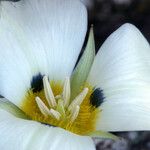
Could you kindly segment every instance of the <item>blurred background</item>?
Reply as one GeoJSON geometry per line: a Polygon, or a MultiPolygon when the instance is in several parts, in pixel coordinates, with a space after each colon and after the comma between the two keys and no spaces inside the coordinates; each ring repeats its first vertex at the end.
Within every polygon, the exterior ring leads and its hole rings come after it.
{"type": "MultiPolygon", "coordinates": [[[[127,22],[131,23],[138,27],[150,43],[150,0],[82,0],[87,6],[88,7],[89,21],[89,27],[92,23],[94,26],[95,37],[96,43],[96,50],[100,49],[99,48],[108,36],[119,27],[123,24],[127,22]]],[[[97,146],[97,150],[150,150],[150,132],[123,132],[119,133],[114,133],[117,135],[121,137],[123,137],[122,140],[114,142],[115,141],[107,140],[103,140],[95,139],[95,142],[97,146]]]]}
{"type": "Polygon", "coordinates": [[[92,24],[94,24],[95,33],[96,43],[97,46],[100,46],[109,35],[120,26],[125,23],[128,22],[133,24],[137,26],[142,32],[148,40],[150,43],[150,0],[81,0],[87,5],[89,12],[89,25],[92,24]]]}

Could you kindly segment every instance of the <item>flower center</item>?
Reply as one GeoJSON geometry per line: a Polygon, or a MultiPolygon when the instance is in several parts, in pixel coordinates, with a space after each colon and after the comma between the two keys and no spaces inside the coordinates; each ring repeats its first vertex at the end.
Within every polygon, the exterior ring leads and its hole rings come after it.
{"type": "Polygon", "coordinates": [[[45,75],[43,79],[44,90],[45,96],[49,106],[49,108],[45,105],[43,101],[40,97],[36,97],[35,100],[39,109],[44,116],[46,117],[50,116],[59,121],[67,118],[70,123],[73,123],[77,117],[79,113],[80,109],[80,106],[86,96],[88,92],[88,88],[84,88],[82,92],[70,103],[70,80],[67,78],[64,84],[63,91],[61,95],[58,95],[54,96],[54,94],[52,90],[47,77],[45,75]]]}
{"type": "Polygon", "coordinates": [[[70,79],[67,77],[62,87],[61,84],[52,82],[50,84],[46,75],[43,78],[43,88],[40,92],[36,92],[36,93],[31,90],[29,91],[28,92],[23,102],[22,106],[22,110],[34,120],[38,121],[42,123],[60,127],[70,131],[81,135],[85,135],[87,133],[94,131],[95,127],[95,122],[98,111],[90,102],[90,97],[93,92],[93,88],[90,85],[86,84],[83,88],[82,86],[81,91],[75,98],[71,99],[70,79]]]}

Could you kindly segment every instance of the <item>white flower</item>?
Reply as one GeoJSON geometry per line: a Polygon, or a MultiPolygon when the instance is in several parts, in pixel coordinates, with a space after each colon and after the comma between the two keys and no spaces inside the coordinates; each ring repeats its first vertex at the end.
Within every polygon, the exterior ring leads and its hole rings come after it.
{"type": "Polygon", "coordinates": [[[9,2],[1,2],[0,35],[0,95],[5,96],[0,101],[0,140],[0,149],[5,150],[79,150],[94,150],[95,148],[91,138],[87,135],[94,136],[99,135],[103,137],[111,136],[101,131],[121,131],[144,130],[150,130],[150,66],[150,47],[147,41],[136,27],[130,24],[125,24],[112,34],[104,43],[95,57],[94,54],[94,42],[92,29],[83,55],[73,73],[72,72],[83,44],[87,28],[87,13],[85,8],[79,1],[65,0],[24,0],[15,3],[9,2]]]}

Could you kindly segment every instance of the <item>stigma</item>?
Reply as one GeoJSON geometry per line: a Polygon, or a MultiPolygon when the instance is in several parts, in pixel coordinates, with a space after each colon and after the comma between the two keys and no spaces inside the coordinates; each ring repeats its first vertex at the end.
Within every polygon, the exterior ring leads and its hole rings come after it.
{"type": "Polygon", "coordinates": [[[86,86],[72,101],[71,98],[70,80],[69,78],[66,78],[63,86],[63,90],[61,94],[57,95],[54,95],[50,84],[47,76],[44,76],[43,79],[44,92],[45,98],[48,104],[48,106],[46,106],[46,105],[42,99],[39,96],[35,97],[35,100],[38,107],[40,111],[45,117],[49,117],[49,116],[59,121],[62,120],[66,120],[66,119],[70,122],[68,123],[72,123],[75,121],[79,114],[80,108],[80,106],[85,98],[89,90],[86,86]]]}

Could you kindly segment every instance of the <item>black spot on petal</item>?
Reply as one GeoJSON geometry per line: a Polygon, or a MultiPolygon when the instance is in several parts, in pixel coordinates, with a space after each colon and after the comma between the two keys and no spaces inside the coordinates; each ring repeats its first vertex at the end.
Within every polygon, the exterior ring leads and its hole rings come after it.
{"type": "Polygon", "coordinates": [[[34,93],[39,92],[43,89],[43,75],[42,77],[41,73],[38,74],[34,76],[33,77],[31,81],[31,88],[34,93]]]}
{"type": "Polygon", "coordinates": [[[92,94],[91,93],[90,101],[93,106],[98,107],[102,104],[105,98],[103,92],[104,91],[99,88],[97,88],[97,90],[96,88],[92,94]]]}

